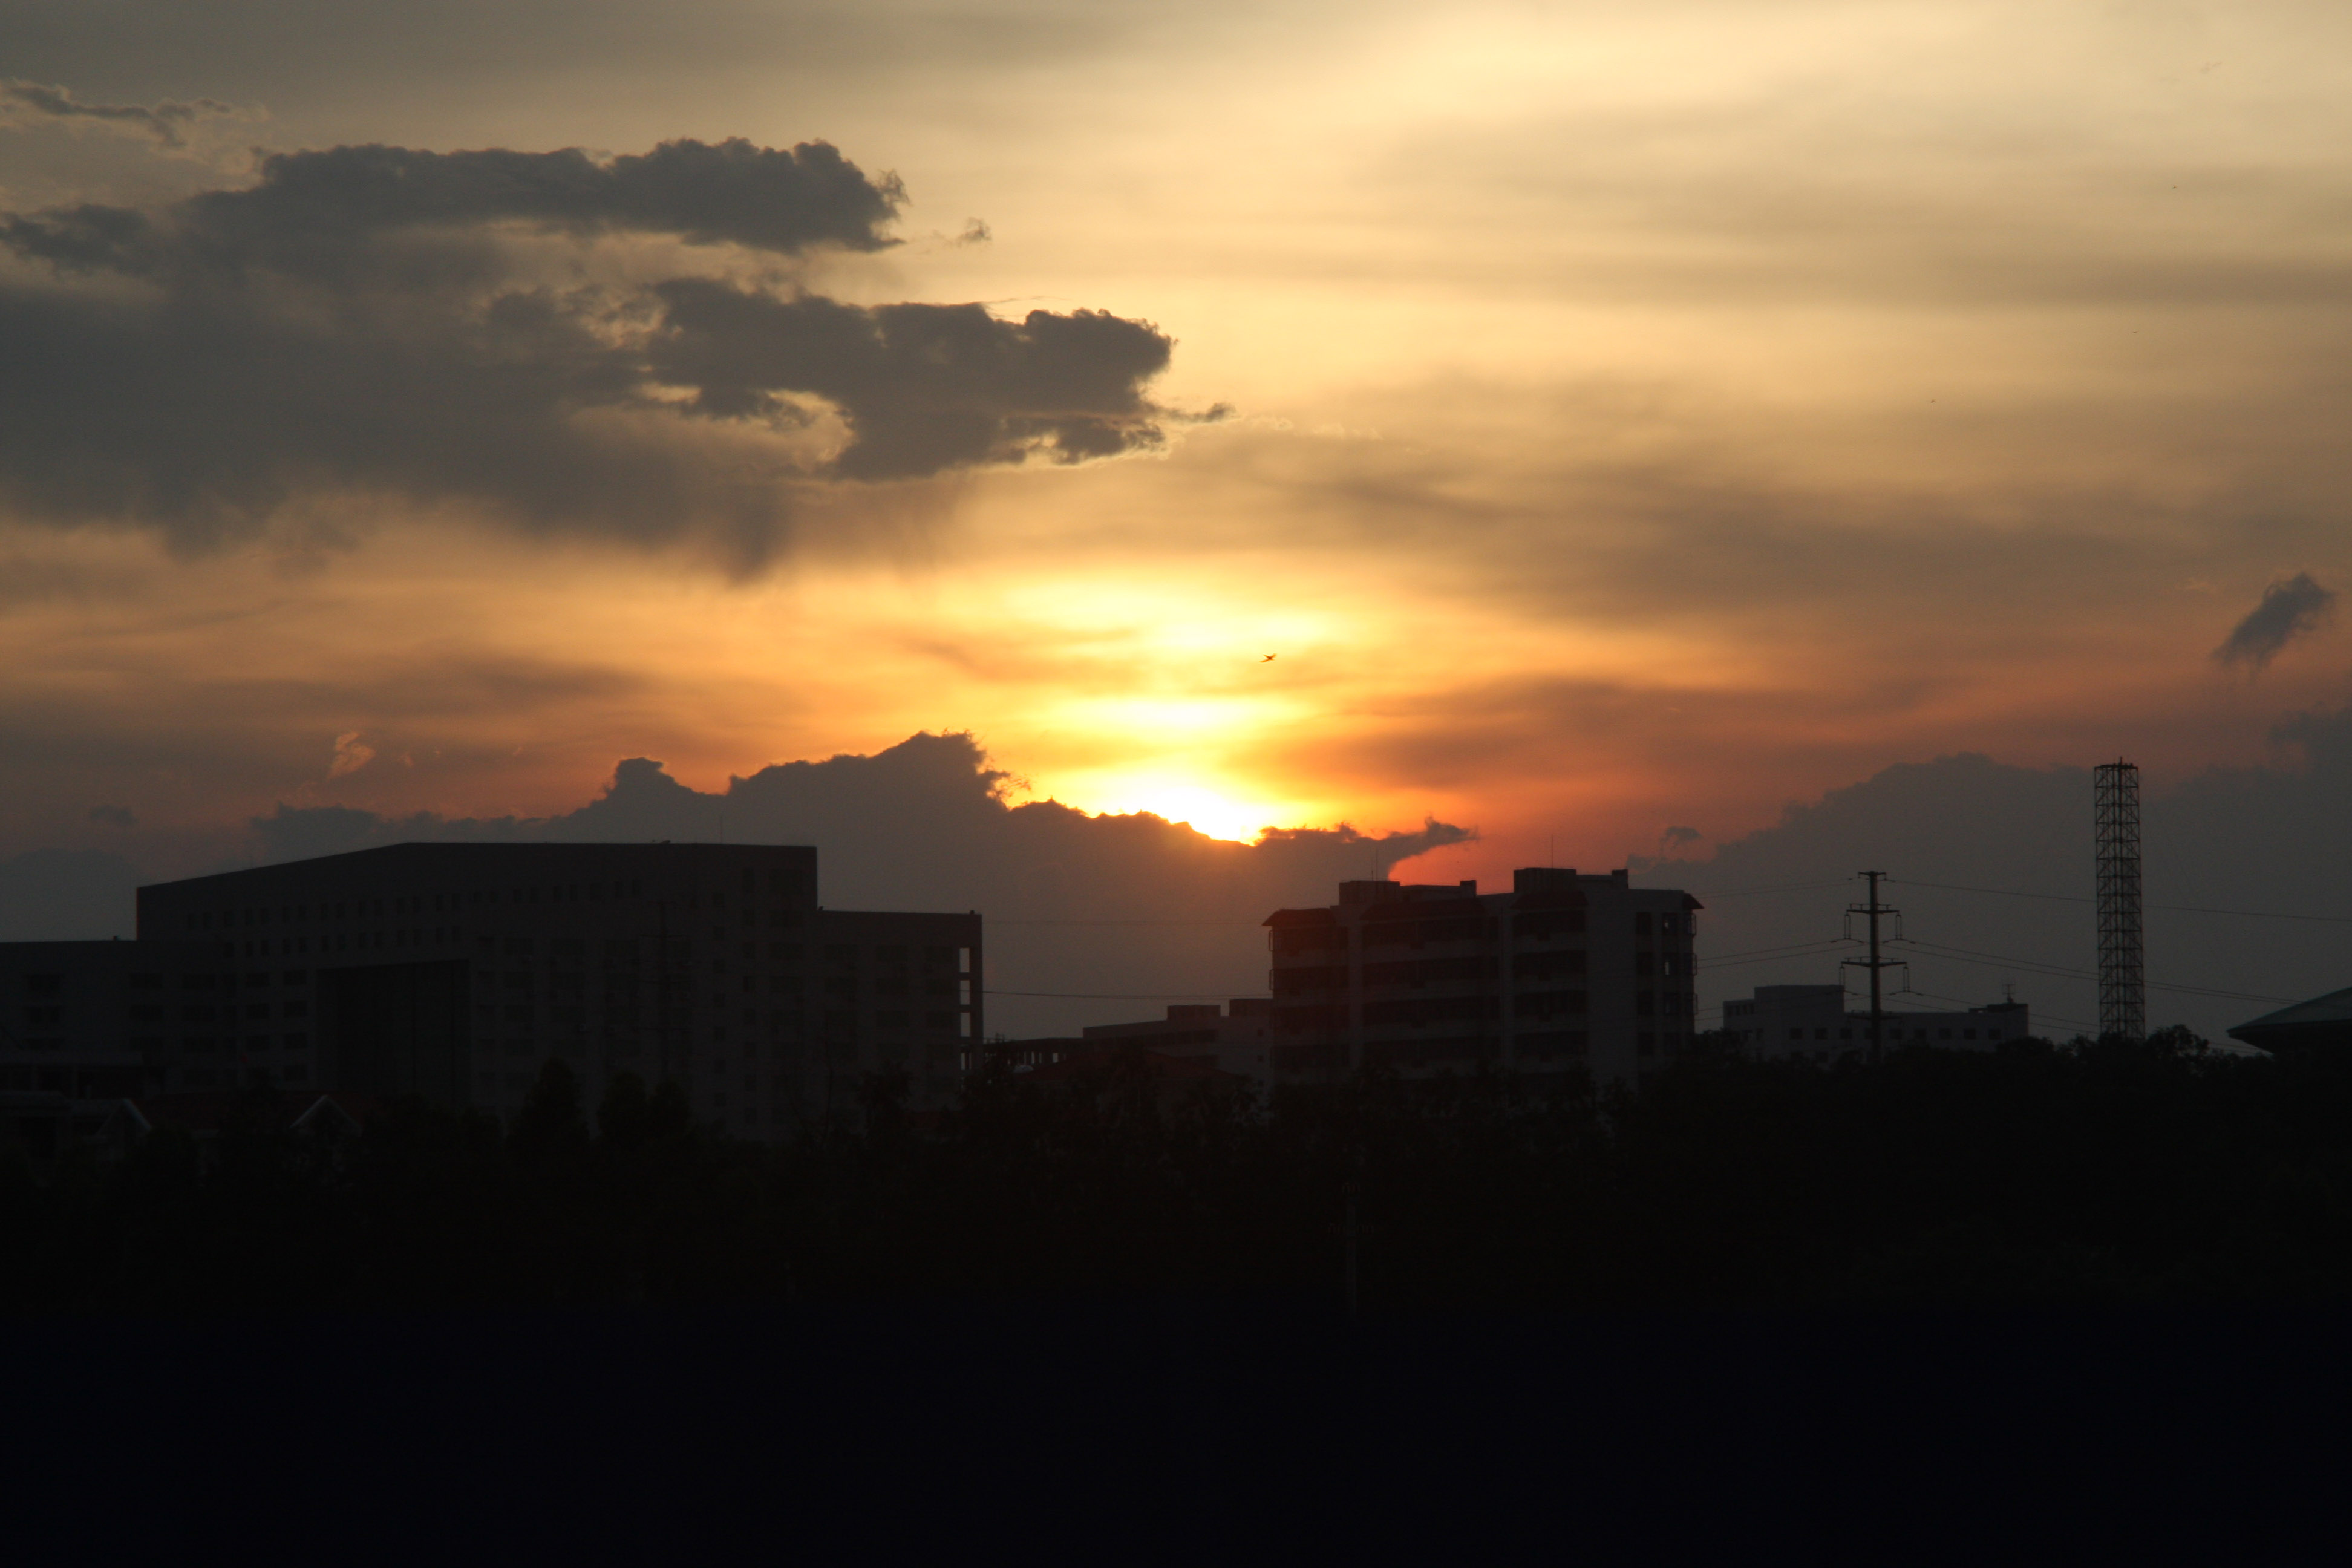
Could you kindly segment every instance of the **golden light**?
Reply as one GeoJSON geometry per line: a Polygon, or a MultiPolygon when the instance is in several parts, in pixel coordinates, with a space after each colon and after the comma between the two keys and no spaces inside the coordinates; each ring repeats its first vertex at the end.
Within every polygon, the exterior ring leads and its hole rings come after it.
{"type": "Polygon", "coordinates": [[[1211,837],[1245,843],[1256,841],[1267,826],[1284,826],[1284,808],[1267,803],[1244,801],[1202,785],[1186,783],[1141,783],[1115,804],[1088,804],[1088,809],[1120,813],[1149,812],[1171,822],[1185,823],[1211,837]]]}

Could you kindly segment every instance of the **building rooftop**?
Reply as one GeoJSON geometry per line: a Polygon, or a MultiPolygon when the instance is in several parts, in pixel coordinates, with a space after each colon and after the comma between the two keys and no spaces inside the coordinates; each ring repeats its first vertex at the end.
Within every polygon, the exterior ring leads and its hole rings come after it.
{"type": "Polygon", "coordinates": [[[2302,1047],[2335,1047],[2352,1043],[2352,988],[2347,988],[2289,1005],[2228,1029],[2231,1037],[2264,1049],[2302,1047]]]}

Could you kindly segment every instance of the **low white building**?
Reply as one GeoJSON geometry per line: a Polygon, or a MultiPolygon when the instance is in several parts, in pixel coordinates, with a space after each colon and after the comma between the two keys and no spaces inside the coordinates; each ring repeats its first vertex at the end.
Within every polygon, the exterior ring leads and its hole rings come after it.
{"type": "MultiPolygon", "coordinates": [[[[1746,1052],[1762,1059],[1807,1059],[1825,1062],[1871,1047],[1872,1029],[1868,1011],[1849,1011],[1845,988],[1837,984],[1761,986],[1748,999],[1724,1002],[1724,1028],[1746,1052]]],[[[2027,1004],[2011,1001],[1957,1012],[1882,1011],[1879,1036],[1886,1047],[1929,1045],[1947,1048],[1990,1050],[2003,1041],[2024,1038],[2032,1033],[2027,1004]]]]}

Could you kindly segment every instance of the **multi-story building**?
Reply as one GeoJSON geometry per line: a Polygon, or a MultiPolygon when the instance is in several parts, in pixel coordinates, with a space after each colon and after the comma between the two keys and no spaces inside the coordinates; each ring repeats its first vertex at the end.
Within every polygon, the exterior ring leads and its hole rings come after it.
{"type": "Polygon", "coordinates": [[[1305,1080],[1380,1065],[1413,1076],[1492,1066],[1519,1071],[1560,1073],[1580,1066],[1602,1080],[1628,1081],[1674,1058],[1687,1043],[1693,1026],[1696,899],[1680,890],[1633,889],[1624,869],[1600,876],[1543,868],[1517,870],[1512,892],[1481,895],[1475,881],[1451,886],[1406,886],[1385,880],[1343,882],[1333,907],[1278,910],[1269,920],[1272,1069],[1278,1079],[1305,1080]]]}
{"type": "MultiPolygon", "coordinates": [[[[1838,984],[1757,986],[1748,999],[1724,1002],[1724,1029],[1746,1053],[1766,1059],[1808,1059],[1825,1062],[1871,1048],[1872,1030],[1869,1012],[1849,1012],[1845,989],[1838,984]]],[[[2025,1003],[2009,1001],[1958,1012],[1880,1011],[1879,1037],[1885,1047],[1930,1045],[1950,1048],[1986,1050],[2031,1035],[2029,1009],[2025,1003]]]]}
{"type": "Polygon", "coordinates": [[[1236,998],[1222,1008],[1216,1003],[1169,1005],[1164,1019],[1087,1026],[1081,1031],[1085,1043],[1098,1047],[1136,1048],[1175,1058],[1202,1061],[1225,1073],[1265,1082],[1271,1078],[1272,1005],[1270,998],[1236,998]]]}
{"type": "MultiPolygon", "coordinates": [[[[122,1099],[163,1088],[156,1063],[172,1041],[198,1075],[233,1074],[240,1027],[237,976],[216,942],[79,941],[0,943],[0,1142],[12,1142],[45,1158],[69,1139],[92,1135],[122,1099]]],[[[287,1026],[302,1032],[308,1024],[296,1017],[287,1026]]]]}
{"type": "MultiPolygon", "coordinates": [[[[907,1071],[918,1106],[951,1099],[983,1019],[980,915],[836,911],[818,906],[815,850],[799,846],[413,843],[144,887],[139,893],[140,948],[158,939],[210,944],[220,983],[235,999],[235,1045],[246,1081],[302,1083],[386,1096],[417,1093],[454,1105],[513,1111],[551,1056],[572,1065],[590,1102],[621,1071],[684,1084],[696,1112],[740,1136],[776,1137],[833,1106],[852,1103],[860,1075],[887,1068],[907,1071]]],[[[217,1084],[217,1035],[157,1041],[153,1059],[167,1089],[217,1084]]]]}

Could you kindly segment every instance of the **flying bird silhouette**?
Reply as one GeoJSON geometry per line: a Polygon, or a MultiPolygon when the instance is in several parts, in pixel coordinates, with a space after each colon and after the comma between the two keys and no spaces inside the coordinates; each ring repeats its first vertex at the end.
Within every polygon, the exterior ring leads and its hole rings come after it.
{"type": "Polygon", "coordinates": [[[1262,657],[1260,662],[1269,662],[1275,659],[1277,656],[1274,654],[1269,654],[1262,657]]]}

